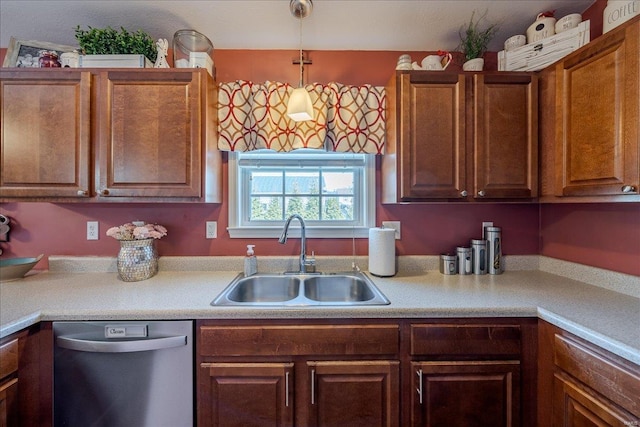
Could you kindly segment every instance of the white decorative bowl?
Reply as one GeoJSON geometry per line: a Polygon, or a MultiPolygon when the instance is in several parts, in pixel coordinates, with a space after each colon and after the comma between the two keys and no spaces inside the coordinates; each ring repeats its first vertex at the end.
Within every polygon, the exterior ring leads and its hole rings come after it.
{"type": "Polygon", "coordinates": [[[18,258],[4,259],[0,260],[0,281],[5,282],[19,279],[24,277],[42,258],[44,254],[40,254],[37,258],[18,258]]]}
{"type": "Polygon", "coordinates": [[[506,40],[504,43],[504,50],[506,51],[510,51],[517,48],[525,45],[526,43],[526,36],[524,35],[514,35],[506,40]]]}
{"type": "Polygon", "coordinates": [[[570,14],[563,17],[558,20],[555,25],[555,33],[557,34],[570,29],[577,27],[582,21],[582,16],[578,13],[573,13],[575,14],[570,14]]]}

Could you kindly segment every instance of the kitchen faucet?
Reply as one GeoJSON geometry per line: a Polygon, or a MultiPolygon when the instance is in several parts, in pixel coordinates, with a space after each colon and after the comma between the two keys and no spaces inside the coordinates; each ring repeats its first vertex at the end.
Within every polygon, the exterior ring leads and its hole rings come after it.
{"type": "Polygon", "coordinates": [[[301,227],[301,249],[299,261],[299,273],[315,273],[316,268],[315,257],[308,259],[306,257],[306,227],[303,218],[297,214],[293,214],[286,220],[282,234],[278,240],[280,244],[285,244],[287,240],[287,237],[290,224],[293,219],[299,220],[301,227]]]}

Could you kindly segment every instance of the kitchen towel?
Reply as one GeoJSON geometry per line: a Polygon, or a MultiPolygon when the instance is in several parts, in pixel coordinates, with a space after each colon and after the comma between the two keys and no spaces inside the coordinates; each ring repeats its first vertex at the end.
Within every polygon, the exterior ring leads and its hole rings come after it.
{"type": "Polygon", "coordinates": [[[369,272],[373,275],[383,277],[389,277],[396,275],[395,260],[395,230],[390,228],[371,228],[369,231],[369,272]]]}

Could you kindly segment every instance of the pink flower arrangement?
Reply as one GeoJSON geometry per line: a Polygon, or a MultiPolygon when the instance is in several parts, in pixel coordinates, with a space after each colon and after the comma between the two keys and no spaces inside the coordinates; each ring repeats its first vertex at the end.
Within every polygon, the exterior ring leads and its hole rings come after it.
{"type": "Polygon", "coordinates": [[[167,234],[167,229],[161,225],[155,224],[145,224],[139,225],[131,223],[127,223],[120,226],[111,228],[107,230],[106,235],[114,238],[118,240],[140,240],[152,238],[155,239],[159,239],[167,234]]]}

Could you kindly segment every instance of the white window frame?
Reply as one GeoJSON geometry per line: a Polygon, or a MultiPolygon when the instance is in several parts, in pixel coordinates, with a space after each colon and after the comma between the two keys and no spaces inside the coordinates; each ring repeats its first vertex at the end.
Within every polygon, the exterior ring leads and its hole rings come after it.
{"type": "MultiPolygon", "coordinates": [[[[356,178],[356,198],[354,202],[354,216],[361,216],[358,224],[343,224],[334,222],[326,225],[318,225],[306,220],[306,236],[312,238],[357,238],[368,237],[368,230],[376,225],[375,178],[375,155],[363,154],[326,152],[318,150],[300,150],[280,155],[276,161],[272,150],[257,150],[249,153],[229,152],[228,161],[228,187],[229,219],[227,229],[231,238],[279,238],[285,221],[275,223],[270,221],[269,225],[247,224],[243,218],[248,207],[248,197],[245,197],[249,188],[248,179],[243,182],[241,168],[243,164],[263,162],[273,164],[291,165],[303,168],[306,163],[310,166],[320,164],[325,165],[329,162],[334,165],[340,165],[347,166],[357,164],[362,164],[362,174],[356,178]]],[[[293,236],[300,235],[295,222],[290,234],[293,236]]]]}

